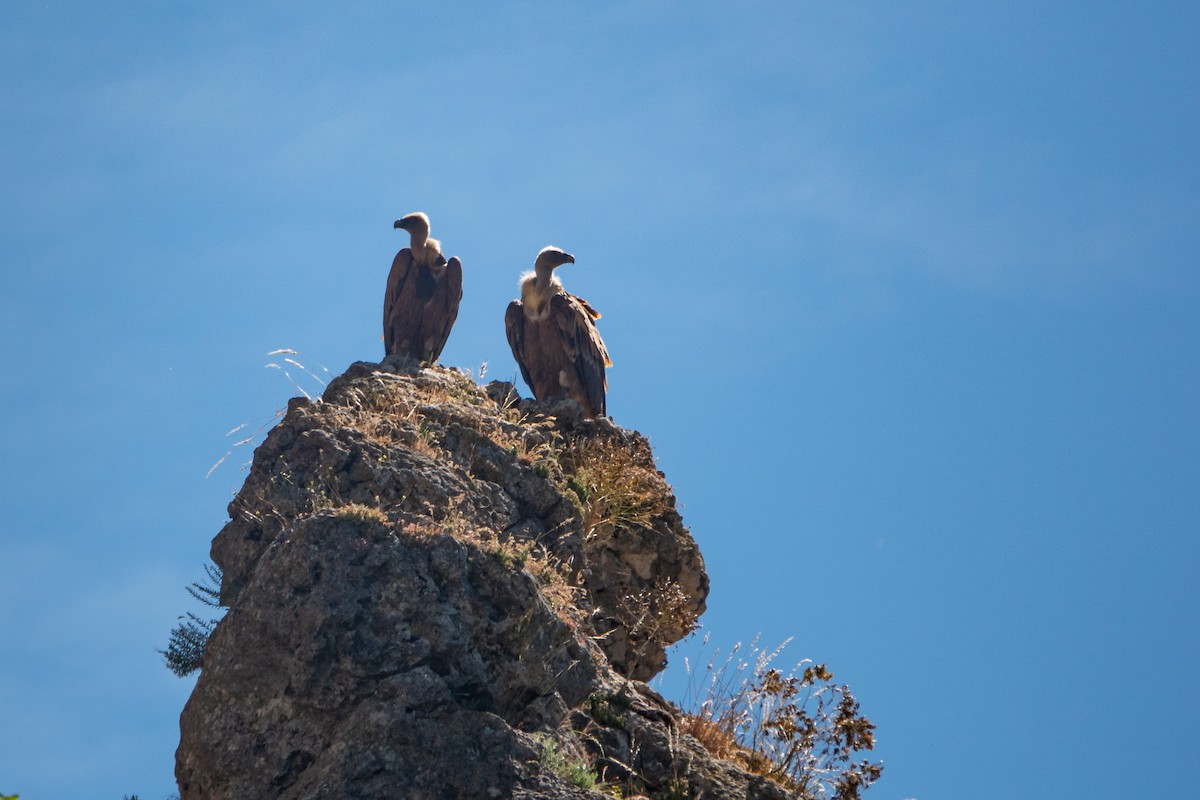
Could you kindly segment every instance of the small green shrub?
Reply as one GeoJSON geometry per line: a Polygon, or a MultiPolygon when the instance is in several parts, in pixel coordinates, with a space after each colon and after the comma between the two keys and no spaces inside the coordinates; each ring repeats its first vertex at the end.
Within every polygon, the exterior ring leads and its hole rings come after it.
{"type": "MultiPolygon", "coordinates": [[[[167,668],[178,677],[185,677],[202,668],[207,641],[220,618],[203,619],[190,611],[178,618],[182,621],[170,632],[168,647],[157,652],[163,655],[167,668]]],[[[185,588],[192,597],[210,608],[220,608],[220,588],[222,572],[215,564],[208,564],[204,566],[208,582],[194,582],[185,588]]]]}
{"type": "Polygon", "coordinates": [[[497,545],[497,551],[501,558],[502,562],[507,568],[519,570],[524,569],[527,565],[529,561],[531,553],[531,547],[527,544],[518,544],[509,542],[497,545]]]}
{"type": "Polygon", "coordinates": [[[542,766],[572,785],[589,790],[597,788],[598,776],[585,760],[572,758],[561,752],[552,736],[545,734],[539,734],[535,737],[539,750],[539,760],[542,766]]]}
{"type": "Polygon", "coordinates": [[[589,715],[598,723],[606,727],[617,728],[624,728],[625,722],[624,713],[631,705],[631,699],[624,695],[605,692],[599,692],[591,695],[588,699],[588,707],[589,715]]]}
{"type": "Polygon", "coordinates": [[[570,477],[567,481],[568,486],[576,495],[579,499],[581,503],[587,503],[591,493],[587,486],[582,483],[575,477],[570,477]]]}
{"type": "Polygon", "coordinates": [[[664,788],[655,795],[656,800],[692,800],[692,796],[686,779],[675,778],[669,781],[664,788]]]}

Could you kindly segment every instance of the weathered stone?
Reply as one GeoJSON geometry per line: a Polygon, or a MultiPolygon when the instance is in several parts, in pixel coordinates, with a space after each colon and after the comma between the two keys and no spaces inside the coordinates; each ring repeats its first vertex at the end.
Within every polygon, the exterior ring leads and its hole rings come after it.
{"type": "Polygon", "coordinates": [[[690,632],[703,608],[709,584],[699,552],[674,508],[674,499],[644,438],[604,420],[586,420],[571,401],[545,406],[517,398],[510,385],[492,383],[485,391],[453,369],[429,369],[392,357],[379,364],[355,363],[315,402],[297,399],[258,449],[246,483],[230,506],[231,519],[213,540],[212,559],[223,569],[222,601],[229,609],[208,642],[203,670],[182,716],[176,772],[182,798],[594,798],[541,764],[534,734],[553,735],[562,751],[602,769],[603,777],[654,792],[685,780],[693,797],[784,797],[780,788],[713,759],[693,740],[676,731],[673,708],[642,683],[663,667],[665,647],[690,632]],[[620,710],[592,718],[597,699],[620,695],[620,710]]]}

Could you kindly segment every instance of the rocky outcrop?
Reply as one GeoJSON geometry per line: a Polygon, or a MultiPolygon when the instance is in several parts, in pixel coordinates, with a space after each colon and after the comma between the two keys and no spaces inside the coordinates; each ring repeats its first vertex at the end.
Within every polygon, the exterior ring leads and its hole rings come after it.
{"type": "Polygon", "coordinates": [[[587,784],[597,776],[610,792],[671,797],[785,797],[781,787],[716,760],[676,727],[676,710],[642,683],[664,666],[664,648],[693,630],[709,588],[702,559],[644,438],[604,420],[585,420],[571,401],[549,407],[518,399],[508,383],[479,387],[459,372],[443,368],[421,369],[391,356],[381,364],[356,363],[315,402],[297,399],[257,451],[246,483],[229,507],[231,520],[213,540],[212,558],[223,571],[222,602],[229,610],[208,641],[202,672],[182,717],[176,772],[182,798],[558,798],[600,796],[587,784]]]}

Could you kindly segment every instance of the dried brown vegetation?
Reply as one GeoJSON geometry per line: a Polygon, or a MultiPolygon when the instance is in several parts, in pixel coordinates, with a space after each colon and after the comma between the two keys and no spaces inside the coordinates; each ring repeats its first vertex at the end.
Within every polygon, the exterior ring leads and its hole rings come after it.
{"type": "Polygon", "coordinates": [[[715,655],[706,667],[707,681],[696,687],[696,673],[689,668],[692,679],[680,727],[699,741],[714,756],[737,764],[750,772],[766,776],[805,797],[856,800],[882,773],[882,764],[855,758],[862,751],[873,750],[875,725],[859,712],[859,704],[846,685],[833,683],[833,674],[824,665],[803,661],[787,674],[771,666],[787,642],[769,653],[750,643],[750,658],[738,658],[739,644],[720,665],[715,655]]]}
{"type": "Polygon", "coordinates": [[[359,503],[350,503],[346,505],[337,507],[335,510],[336,515],[362,522],[368,522],[373,521],[387,524],[388,520],[386,516],[380,509],[359,503]]]}
{"type": "Polygon", "coordinates": [[[649,588],[623,598],[618,609],[626,623],[632,637],[665,643],[676,641],[681,630],[687,636],[699,626],[694,614],[691,599],[679,585],[672,581],[660,581],[649,588]]]}
{"type": "Polygon", "coordinates": [[[647,471],[654,472],[653,464],[626,443],[611,437],[598,437],[575,443],[562,453],[561,459],[567,487],[577,499],[581,510],[585,532],[590,535],[603,525],[610,528],[651,527],[655,517],[664,512],[662,495],[650,480],[647,471]]]}

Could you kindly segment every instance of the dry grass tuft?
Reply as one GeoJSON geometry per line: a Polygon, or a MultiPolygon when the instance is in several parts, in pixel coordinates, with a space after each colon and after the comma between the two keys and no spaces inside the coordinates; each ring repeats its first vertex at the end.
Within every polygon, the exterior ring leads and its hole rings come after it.
{"type": "Polygon", "coordinates": [[[631,637],[657,643],[664,646],[687,636],[698,627],[695,598],[690,595],[674,580],[664,579],[634,595],[625,596],[620,603],[619,614],[623,620],[631,637]]]}
{"type": "Polygon", "coordinates": [[[539,544],[508,538],[502,538],[496,531],[478,524],[470,515],[463,496],[453,499],[439,519],[405,524],[405,531],[428,534],[445,533],[456,539],[496,558],[507,568],[526,572],[536,582],[539,592],[559,617],[573,629],[579,626],[587,618],[585,590],[571,583],[569,567],[539,544]]]}
{"type": "Polygon", "coordinates": [[[367,439],[386,446],[398,444],[430,458],[441,458],[442,451],[437,433],[421,412],[424,404],[417,402],[400,387],[389,387],[385,385],[371,385],[364,389],[356,387],[344,392],[344,403],[335,407],[325,406],[326,412],[335,417],[338,423],[361,432],[367,439]]]}
{"type": "Polygon", "coordinates": [[[375,522],[389,524],[389,519],[379,508],[367,506],[360,503],[350,503],[346,505],[335,507],[334,515],[360,522],[375,522]]]}
{"type": "Polygon", "coordinates": [[[563,452],[560,461],[566,474],[567,487],[577,499],[580,506],[585,534],[590,535],[603,527],[613,528],[652,527],[655,519],[666,510],[657,473],[652,466],[645,463],[632,448],[615,438],[605,437],[575,443],[563,452]]]}
{"type": "Polygon", "coordinates": [[[853,760],[857,752],[873,749],[875,725],[859,714],[859,705],[846,685],[833,684],[833,675],[824,665],[803,661],[786,674],[770,666],[786,645],[786,641],[772,652],[761,650],[754,641],[749,648],[751,659],[737,658],[740,643],[719,666],[715,654],[707,666],[708,679],[703,687],[695,687],[695,673],[687,666],[691,679],[680,728],[695,737],[712,755],[769,778],[806,798],[831,798],[835,800],[856,800],[882,773],[882,764],[853,760]]]}
{"type": "Polygon", "coordinates": [[[451,424],[475,431],[519,461],[536,466],[544,477],[552,472],[551,466],[556,464],[561,445],[555,434],[526,428],[524,417],[514,408],[502,408],[499,415],[482,412],[493,401],[467,375],[448,373],[441,376],[447,380],[420,382],[406,376],[346,390],[333,413],[339,416],[339,423],[360,431],[369,439],[385,446],[400,445],[433,459],[443,459],[449,454],[443,445],[447,425],[451,424]]]}

